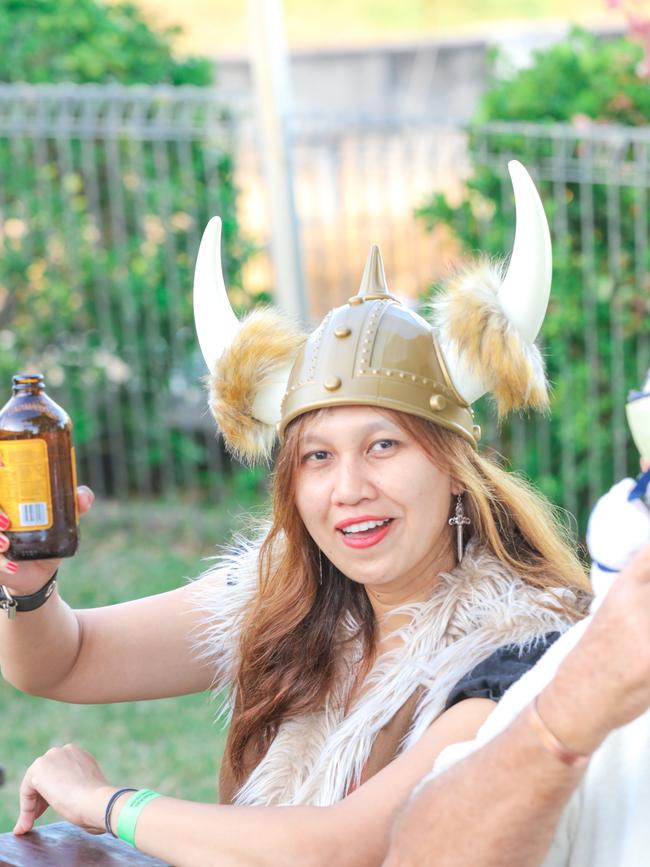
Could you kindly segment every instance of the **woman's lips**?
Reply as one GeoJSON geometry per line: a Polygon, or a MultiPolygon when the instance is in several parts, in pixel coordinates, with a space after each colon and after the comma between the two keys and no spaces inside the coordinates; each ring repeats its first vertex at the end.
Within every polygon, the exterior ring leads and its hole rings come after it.
{"type": "Polygon", "coordinates": [[[353,536],[347,535],[340,530],[339,531],[345,545],[349,547],[358,549],[371,547],[377,544],[383,540],[389,531],[393,523],[393,518],[386,523],[371,530],[368,530],[353,536]]]}

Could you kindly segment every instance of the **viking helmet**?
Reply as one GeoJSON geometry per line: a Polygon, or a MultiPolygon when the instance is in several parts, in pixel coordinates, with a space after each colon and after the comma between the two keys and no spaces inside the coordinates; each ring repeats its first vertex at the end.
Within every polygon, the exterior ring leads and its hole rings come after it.
{"type": "Polygon", "coordinates": [[[515,241],[507,270],[485,260],[455,276],[432,302],[428,321],[407,307],[389,292],[378,247],[371,248],[358,292],[343,305],[330,311],[309,336],[283,315],[271,309],[257,309],[240,322],[230,307],[220,265],[220,220],[214,217],[206,228],[198,254],[194,285],[195,320],[200,346],[209,369],[210,407],[231,451],[249,462],[269,457],[277,433],[281,438],[289,422],[309,410],[346,405],[365,405],[392,409],[420,416],[455,432],[476,446],[480,433],[470,404],[489,391],[495,398],[500,415],[521,407],[546,408],[548,401],[543,362],[534,342],[546,312],[550,290],[552,261],[549,231],[541,201],[529,174],[519,162],[508,163],[517,207],[515,241]]]}

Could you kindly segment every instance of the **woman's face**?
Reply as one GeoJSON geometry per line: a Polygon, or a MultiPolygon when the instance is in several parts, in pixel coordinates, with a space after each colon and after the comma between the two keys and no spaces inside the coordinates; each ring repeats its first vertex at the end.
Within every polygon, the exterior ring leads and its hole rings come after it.
{"type": "Polygon", "coordinates": [[[376,590],[390,592],[398,601],[427,595],[438,573],[455,565],[452,529],[448,524],[452,499],[458,488],[448,474],[436,467],[415,440],[387,415],[374,408],[355,406],[327,409],[305,423],[301,436],[296,491],[297,509],[308,531],[318,546],[337,568],[351,579],[376,590]]]}

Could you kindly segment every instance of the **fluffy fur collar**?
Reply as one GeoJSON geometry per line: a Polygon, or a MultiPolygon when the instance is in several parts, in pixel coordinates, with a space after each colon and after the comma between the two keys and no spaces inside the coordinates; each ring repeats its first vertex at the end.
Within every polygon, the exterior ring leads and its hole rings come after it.
{"type": "MultiPolygon", "coordinates": [[[[504,644],[526,647],[551,631],[565,631],[570,625],[564,615],[550,609],[567,590],[544,591],[531,587],[480,546],[470,542],[460,565],[450,572],[442,574],[429,600],[403,608],[410,616],[409,624],[400,630],[401,646],[377,658],[362,695],[345,715],[342,700],[355,669],[354,648],[350,648],[350,658],[342,660],[340,684],[325,710],[283,723],[268,752],[239,791],[235,803],[251,805],[292,804],[329,805],[344,797],[352,781],[359,779],[377,735],[418,687],[422,692],[400,749],[407,750],[442,712],[451,689],[474,666],[504,644]]],[[[197,599],[204,614],[204,628],[196,646],[201,657],[213,665],[215,690],[228,689],[227,711],[234,703],[233,689],[242,616],[255,594],[257,581],[257,545],[249,545],[226,557],[222,563],[196,583],[197,599]]]]}

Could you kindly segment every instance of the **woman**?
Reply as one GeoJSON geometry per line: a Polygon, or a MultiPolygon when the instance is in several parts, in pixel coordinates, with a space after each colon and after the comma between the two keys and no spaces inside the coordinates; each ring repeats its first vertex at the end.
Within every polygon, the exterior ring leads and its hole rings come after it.
{"type": "MultiPolygon", "coordinates": [[[[142,850],[177,865],[232,864],[380,864],[393,815],[445,745],[472,737],[507,687],[540,656],[547,645],[584,613],[586,580],[541,498],[475,450],[480,435],[469,404],[489,388],[504,412],[516,405],[544,405],[546,394],[541,359],[533,344],[547,305],[550,271],[548,231],[537,194],[522,166],[511,166],[518,208],[518,239],[506,277],[496,277],[484,266],[449,289],[434,309],[435,329],[388,294],[377,248],[372,249],[358,294],[328,316],[307,340],[270,312],[254,314],[240,325],[231,313],[217,268],[219,233],[211,223],[200,249],[194,293],[199,339],[211,369],[212,410],[232,450],[250,459],[268,454],[277,426],[282,442],[275,469],[272,520],[257,543],[246,544],[190,587],[108,608],[71,612],[58,595],[2,624],[3,673],[17,688],[67,702],[105,702],[160,697],[226,686],[232,718],[221,775],[221,806],[190,803],[110,786],[92,757],[72,746],[52,751],[32,764],[23,781],[16,833],[25,833],[49,803],[70,820],[95,833],[106,827],[142,850]]],[[[52,574],[52,563],[20,564],[9,592],[31,594],[52,574]]]]}

